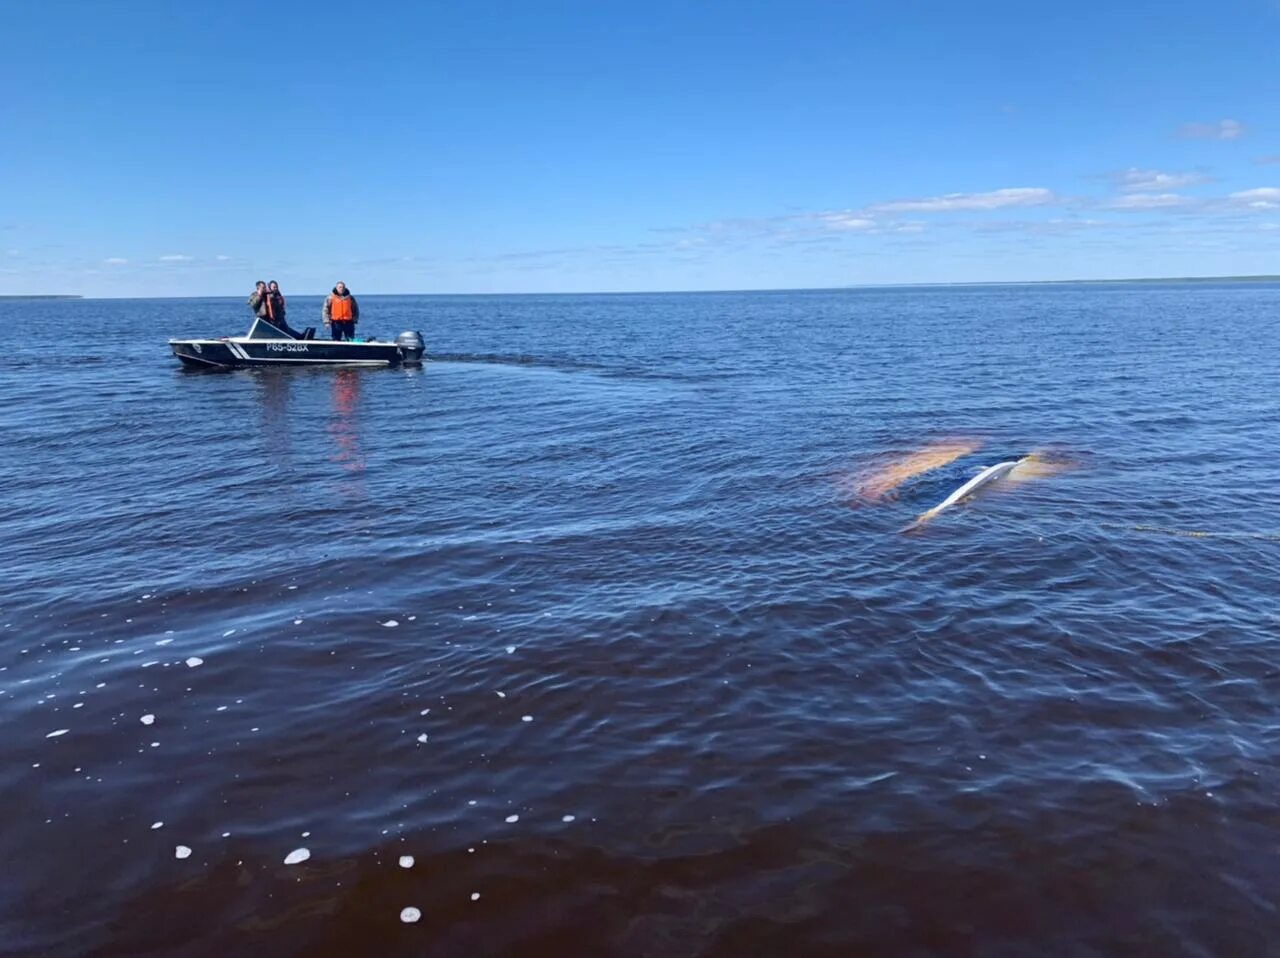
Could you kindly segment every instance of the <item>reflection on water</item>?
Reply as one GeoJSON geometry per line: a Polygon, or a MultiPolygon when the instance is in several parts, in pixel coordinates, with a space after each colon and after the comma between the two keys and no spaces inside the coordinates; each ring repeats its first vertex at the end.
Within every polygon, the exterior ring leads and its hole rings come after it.
{"type": "Polygon", "coordinates": [[[262,432],[265,446],[272,463],[279,467],[286,468],[292,465],[291,455],[289,415],[293,377],[290,370],[263,369],[251,371],[260,395],[262,413],[262,432]]]}
{"type": "MultiPolygon", "coordinates": [[[[356,480],[362,479],[365,468],[364,456],[359,441],[359,423],[361,380],[362,371],[354,369],[340,369],[335,371],[332,386],[332,417],[327,427],[335,443],[335,452],[331,458],[356,480]]],[[[352,490],[364,494],[364,486],[361,480],[352,490]]]]}

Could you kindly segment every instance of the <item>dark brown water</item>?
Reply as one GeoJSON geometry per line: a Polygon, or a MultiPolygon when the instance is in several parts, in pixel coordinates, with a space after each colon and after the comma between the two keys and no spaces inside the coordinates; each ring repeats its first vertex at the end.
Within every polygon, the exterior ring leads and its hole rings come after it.
{"type": "Polygon", "coordinates": [[[22,331],[1,358],[0,715],[3,719],[0,948],[12,955],[1264,956],[1280,937],[1280,610],[1275,591],[1280,564],[1280,286],[1250,285],[1008,288],[613,297],[368,298],[366,333],[422,328],[436,361],[419,370],[183,373],[167,353],[166,336],[236,331],[246,319],[235,301],[0,303],[4,327],[22,331]],[[1043,449],[1070,469],[984,496],[907,536],[900,531],[981,467],[1043,449]],[[885,462],[958,435],[977,450],[907,481],[873,505],[852,492],[885,462]]]}

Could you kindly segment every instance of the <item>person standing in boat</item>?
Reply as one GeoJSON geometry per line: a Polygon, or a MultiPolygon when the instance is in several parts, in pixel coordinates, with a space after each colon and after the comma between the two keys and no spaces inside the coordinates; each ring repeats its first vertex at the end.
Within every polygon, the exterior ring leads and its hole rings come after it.
{"type": "Polygon", "coordinates": [[[286,317],[286,301],[279,288],[278,282],[273,280],[269,282],[267,287],[268,319],[274,325],[292,335],[298,335],[288,327],[286,317]]]}
{"type": "Polygon", "coordinates": [[[269,319],[269,312],[270,308],[266,281],[259,280],[255,285],[255,289],[248,298],[248,306],[258,318],[269,319]]]}
{"type": "Polygon", "coordinates": [[[288,326],[285,319],[286,303],[276,281],[272,281],[269,285],[259,279],[253,292],[248,299],[248,304],[258,318],[266,321],[282,331],[292,338],[302,338],[288,326]]]}
{"type": "Polygon", "coordinates": [[[331,338],[336,341],[349,340],[354,338],[355,326],[358,321],[359,313],[358,303],[343,282],[339,281],[324,301],[322,313],[324,326],[331,328],[331,338]]]}

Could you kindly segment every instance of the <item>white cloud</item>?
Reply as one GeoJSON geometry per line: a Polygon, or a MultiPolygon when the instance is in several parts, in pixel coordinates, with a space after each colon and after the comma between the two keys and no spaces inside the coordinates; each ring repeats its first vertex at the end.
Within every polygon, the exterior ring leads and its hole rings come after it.
{"type": "Polygon", "coordinates": [[[817,214],[815,218],[830,229],[838,231],[862,231],[874,229],[879,225],[874,219],[854,212],[844,211],[842,212],[826,212],[817,214]]]}
{"type": "Polygon", "coordinates": [[[868,207],[868,212],[924,212],[985,211],[1017,207],[1040,206],[1056,202],[1058,198],[1050,189],[1037,187],[1033,188],[1009,188],[980,193],[956,193],[935,197],[885,202],[868,207]]]}
{"type": "Polygon", "coordinates": [[[1168,173],[1155,170],[1144,170],[1132,167],[1112,175],[1119,189],[1126,192],[1156,192],[1167,191],[1210,182],[1211,178],[1204,174],[1196,172],[1168,173]]]}
{"type": "Polygon", "coordinates": [[[1244,125],[1235,119],[1224,119],[1214,123],[1187,123],[1180,128],[1177,135],[1182,138],[1233,140],[1238,139],[1245,131],[1244,125]]]}
{"type": "Polygon", "coordinates": [[[220,262],[224,262],[229,261],[232,257],[226,255],[220,254],[215,257],[215,259],[220,262]]]}
{"type": "Polygon", "coordinates": [[[193,257],[182,254],[171,254],[158,257],[161,262],[189,262],[193,260],[193,257]]]}
{"type": "Polygon", "coordinates": [[[1273,209],[1280,209],[1280,188],[1270,187],[1263,187],[1230,193],[1227,200],[1232,204],[1250,209],[1268,210],[1273,209]]]}
{"type": "Polygon", "coordinates": [[[104,259],[103,263],[110,265],[125,265],[129,263],[128,259],[120,257],[111,257],[104,259]]]}
{"type": "Polygon", "coordinates": [[[1172,193],[1136,193],[1123,196],[1104,204],[1104,208],[1118,210],[1142,210],[1176,208],[1186,206],[1194,202],[1191,198],[1172,193]]]}

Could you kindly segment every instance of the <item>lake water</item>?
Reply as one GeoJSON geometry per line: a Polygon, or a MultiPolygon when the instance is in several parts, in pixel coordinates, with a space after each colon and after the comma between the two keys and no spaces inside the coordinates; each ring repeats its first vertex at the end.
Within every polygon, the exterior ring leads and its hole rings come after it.
{"type": "MultiPolygon", "coordinates": [[[[0,571],[0,795],[0,947],[5,955],[1089,956],[1275,955],[1280,903],[1280,285],[1245,283],[939,288],[725,294],[528,297],[360,297],[366,335],[422,329],[432,361],[420,369],[187,372],[168,354],[167,337],[241,332],[250,317],[241,300],[3,302],[0,322],[15,334],[0,360],[0,571]],[[902,529],[982,467],[1037,451],[1064,467],[1050,476],[1000,486],[908,535],[902,529]],[[904,455],[959,439],[974,450],[869,500],[867,478],[904,455]]],[[[319,312],[319,298],[292,297],[292,324],[319,312]]]]}

